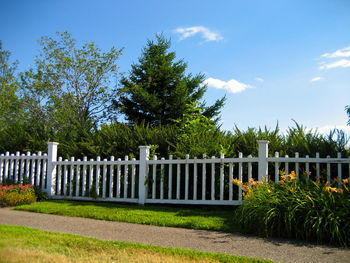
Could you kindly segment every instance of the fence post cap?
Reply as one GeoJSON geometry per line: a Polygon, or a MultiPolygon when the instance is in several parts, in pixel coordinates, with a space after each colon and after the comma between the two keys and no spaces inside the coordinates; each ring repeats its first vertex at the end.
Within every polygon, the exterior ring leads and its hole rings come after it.
{"type": "Polygon", "coordinates": [[[143,148],[150,149],[150,146],[139,146],[139,149],[145,149],[143,148]]]}
{"type": "Polygon", "coordinates": [[[60,143],[56,142],[47,142],[48,145],[58,145],[60,143]]]}
{"type": "Polygon", "coordinates": [[[267,140],[257,140],[257,143],[262,144],[267,144],[270,142],[267,140]]]}

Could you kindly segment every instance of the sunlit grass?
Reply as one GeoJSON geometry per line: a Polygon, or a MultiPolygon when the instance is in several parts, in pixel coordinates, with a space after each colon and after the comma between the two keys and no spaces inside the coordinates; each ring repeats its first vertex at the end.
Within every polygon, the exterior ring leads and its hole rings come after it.
{"type": "Polygon", "coordinates": [[[126,205],[102,203],[81,202],[67,201],[47,201],[45,202],[40,202],[29,205],[23,205],[14,209],[16,209],[49,214],[53,214],[67,216],[91,218],[95,219],[143,224],[163,226],[189,228],[193,229],[212,230],[228,232],[238,232],[238,227],[233,220],[233,209],[225,210],[202,209],[156,206],[148,206],[126,205]]]}
{"type": "Polygon", "coordinates": [[[200,252],[196,251],[183,249],[165,248],[154,246],[111,241],[105,241],[67,234],[63,234],[53,233],[30,229],[25,227],[11,226],[0,225],[0,262],[93,262],[189,262],[242,262],[253,263],[262,262],[271,262],[266,260],[211,253],[200,252]]]}

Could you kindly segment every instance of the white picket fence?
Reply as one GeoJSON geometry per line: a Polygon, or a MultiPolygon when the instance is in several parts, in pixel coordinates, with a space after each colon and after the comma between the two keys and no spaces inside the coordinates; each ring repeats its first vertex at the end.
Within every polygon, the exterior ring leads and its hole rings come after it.
{"type": "Polygon", "coordinates": [[[274,157],[268,157],[268,141],[258,141],[259,147],[258,157],[244,157],[240,152],[238,158],[226,158],[223,154],[218,158],[213,157],[191,158],[187,155],[185,159],[175,159],[171,156],[167,159],[154,157],[150,159],[148,146],[139,146],[140,158],[129,160],[127,155],[123,160],[112,157],[102,160],[98,157],[94,160],[85,158],[76,160],[73,156],[69,161],[57,157],[57,151],[58,143],[52,142],[48,143],[48,154],[11,154],[0,155],[0,184],[8,179],[18,182],[26,181],[42,188],[53,199],[94,200],[112,202],[175,204],[222,205],[238,205],[242,203],[242,190],[230,182],[235,178],[245,182],[251,178],[262,180],[272,171],[271,180],[279,181],[281,168],[288,173],[293,170],[298,174],[303,171],[312,171],[311,177],[306,179],[320,180],[322,176],[330,182],[332,178],[337,177],[341,179],[345,176],[349,178],[350,170],[350,158],[341,158],[340,154],[335,158],[320,158],[318,153],[315,158],[307,156],[301,158],[297,152],[294,157],[279,157],[277,152],[274,157]]]}
{"type": "Polygon", "coordinates": [[[6,154],[0,154],[0,185],[8,179],[12,180],[16,182],[23,182],[42,187],[45,183],[44,184],[47,172],[47,161],[48,157],[47,154],[43,154],[39,151],[37,155],[29,152],[25,155],[18,152],[10,155],[8,151],[6,154]]]}

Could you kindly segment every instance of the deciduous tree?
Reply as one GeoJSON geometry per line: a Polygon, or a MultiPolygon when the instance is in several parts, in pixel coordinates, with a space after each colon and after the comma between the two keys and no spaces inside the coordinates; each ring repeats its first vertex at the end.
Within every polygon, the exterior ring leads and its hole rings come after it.
{"type": "Polygon", "coordinates": [[[116,112],[111,105],[112,100],[115,96],[115,87],[111,83],[117,71],[117,67],[116,62],[122,51],[113,47],[107,52],[103,52],[92,42],[79,46],[68,32],[57,32],[57,39],[45,36],[40,39],[41,53],[35,58],[35,66],[23,73],[21,77],[22,83],[22,95],[26,103],[26,108],[35,122],[42,124],[45,130],[49,129],[54,132],[58,132],[61,130],[72,130],[73,127],[84,130],[89,129],[95,125],[109,119],[114,119],[116,112]]]}
{"type": "Polygon", "coordinates": [[[18,88],[18,84],[17,80],[15,76],[15,71],[17,67],[18,62],[16,61],[12,63],[10,61],[11,52],[3,49],[1,40],[0,42],[0,126],[4,127],[4,125],[9,123],[15,121],[16,118],[19,118],[20,106],[19,100],[16,94],[18,88]]]}

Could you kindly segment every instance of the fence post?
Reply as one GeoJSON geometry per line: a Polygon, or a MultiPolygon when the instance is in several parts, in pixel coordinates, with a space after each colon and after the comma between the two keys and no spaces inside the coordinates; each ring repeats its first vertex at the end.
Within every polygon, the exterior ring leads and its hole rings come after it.
{"type": "Polygon", "coordinates": [[[49,198],[54,195],[55,190],[55,186],[54,183],[56,180],[56,172],[55,165],[52,163],[57,161],[57,147],[59,143],[55,142],[48,142],[48,153],[47,172],[47,184],[46,191],[48,195],[49,198]]]}
{"type": "Polygon", "coordinates": [[[268,156],[268,147],[269,141],[265,140],[258,140],[257,142],[259,146],[258,157],[258,180],[260,181],[264,179],[266,182],[268,179],[267,177],[268,173],[268,164],[267,160],[268,156]]]}
{"type": "Polygon", "coordinates": [[[148,146],[139,146],[140,159],[139,168],[139,191],[138,189],[139,195],[139,199],[138,203],[141,205],[144,205],[146,197],[146,186],[145,184],[147,172],[147,161],[149,157],[150,151],[150,147],[148,146]]]}

